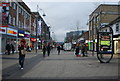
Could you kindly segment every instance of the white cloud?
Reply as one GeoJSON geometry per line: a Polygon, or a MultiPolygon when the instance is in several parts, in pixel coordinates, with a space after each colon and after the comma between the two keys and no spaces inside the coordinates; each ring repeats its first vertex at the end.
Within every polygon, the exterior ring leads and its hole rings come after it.
{"type": "MultiPolygon", "coordinates": [[[[49,25],[51,25],[51,29],[54,33],[55,31],[56,36],[55,34],[57,40],[59,41],[63,41],[66,33],[68,31],[76,30],[77,28],[77,22],[79,22],[79,29],[82,30],[88,29],[88,26],[86,25],[90,14],[93,10],[94,12],[94,10],[99,3],[97,5],[93,3],[87,2],[75,2],[71,3],[67,2],[55,2],[57,3],[51,2],[26,2],[26,3],[30,8],[32,11],[36,11],[37,5],[38,4],[40,8],[42,8],[46,14],[46,18],[45,16],[44,18],[49,25]]],[[[42,14],[42,13],[40,10],[39,12],[42,14]]]]}

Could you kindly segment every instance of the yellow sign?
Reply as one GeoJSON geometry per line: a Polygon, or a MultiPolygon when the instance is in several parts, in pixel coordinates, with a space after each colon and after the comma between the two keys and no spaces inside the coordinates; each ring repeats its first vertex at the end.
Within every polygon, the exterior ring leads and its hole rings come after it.
{"type": "Polygon", "coordinates": [[[110,46],[110,41],[101,41],[101,45],[105,45],[110,46]]]}
{"type": "Polygon", "coordinates": [[[24,34],[19,33],[19,36],[24,36],[24,34]]]}

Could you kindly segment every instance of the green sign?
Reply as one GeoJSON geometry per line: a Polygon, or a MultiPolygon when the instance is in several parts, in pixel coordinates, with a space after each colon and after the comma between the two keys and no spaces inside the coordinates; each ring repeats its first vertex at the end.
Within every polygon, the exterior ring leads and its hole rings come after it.
{"type": "Polygon", "coordinates": [[[104,40],[100,41],[101,46],[102,45],[105,45],[110,46],[110,41],[102,41],[104,40]]]}

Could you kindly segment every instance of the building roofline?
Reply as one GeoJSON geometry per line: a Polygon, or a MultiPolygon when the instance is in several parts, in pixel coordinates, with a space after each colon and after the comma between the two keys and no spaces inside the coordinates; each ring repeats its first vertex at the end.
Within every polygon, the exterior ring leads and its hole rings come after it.
{"type": "Polygon", "coordinates": [[[120,6],[119,4],[100,4],[92,13],[91,12],[89,16],[90,16],[98,9],[102,6],[120,6]]]}
{"type": "Polygon", "coordinates": [[[17,2],[29,13],[31,13],[31,11],[29,7],[21,0],[21,2],[17,2]]]}
{"type": "Polygon", "coordinates": [[[120,16],[114,20],[112,22],[111,21],[109,25],[112,25],[117,22],[120,21],[120,16]]]}

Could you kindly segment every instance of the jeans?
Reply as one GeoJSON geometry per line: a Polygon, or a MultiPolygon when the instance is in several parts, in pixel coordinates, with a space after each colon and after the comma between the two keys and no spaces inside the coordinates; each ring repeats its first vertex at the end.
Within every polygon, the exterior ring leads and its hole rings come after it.
{"type": "Polygon", "coordinates": [[[47,50],[48,56],[50,56],[50,50],[47,50]]]}
{"type": "Polygon", "coordinates": [[[60,50],[58,50],[58,56],[60,54],[60,50]]]}
{"type": "Polygon", "coordinates": [[[25,55],[19,55],[19,63],[21,66],[21,68],[23,68],[25,57],[25,55]]]}
{"type": "Polygon", "coordinates": [[[43,51],[43,57],[45,57],[46,51],[43,51]]]}

